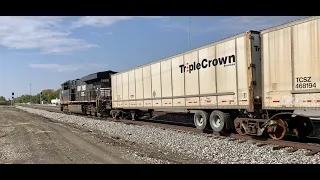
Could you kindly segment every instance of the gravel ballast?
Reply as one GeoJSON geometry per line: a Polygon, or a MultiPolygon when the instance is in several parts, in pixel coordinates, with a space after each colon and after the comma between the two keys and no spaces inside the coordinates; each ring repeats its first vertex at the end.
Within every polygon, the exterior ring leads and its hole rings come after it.
{"type": "Polygon", "coordinates": [[[277,150],[272,150],[273,145],[267,145],[260,147],[258,147],[249,141],[241,143],[238,140],[234,141],[229,141],[229,138],[222,138],[224,139],[208,137],[206,134],[198,134],[178,131],[174,130],[158,128],[150,126],[143,126],[129,125],[117,122],[103,121],[90,118],[71,115],[67,115],[58,113],[50,112],[43,110],[17,106],[17,108],[25,111],[34,114],[57,121],[65,123],[71,123],[77,126],[91,130],[96,130],[101,131],[113,136],[140,144],[152,146],[176,153],[185,155],[191,158],[203,159],[212,163],[231,164],[282,164],[286,163],[303,164],[320,164],[320,157],[319,153],[313,156],[306,156],[305,154],[308,150],[300,150],[290,153],[286,152],[288,148],[277,150]]]}

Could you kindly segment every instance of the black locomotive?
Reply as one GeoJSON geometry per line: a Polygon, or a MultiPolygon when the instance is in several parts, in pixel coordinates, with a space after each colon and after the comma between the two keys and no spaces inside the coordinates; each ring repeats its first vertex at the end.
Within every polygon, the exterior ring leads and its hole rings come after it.
{"type": "Polygon", "coordinates": [[[110,115],[112,101],[111,92],[111,75],[117,73],[113,71],[104,71],[88,75],[80,79],[70,80],[61,84],[60,103],[61,101],[61,111],[65,111],[75,113],[88,114],[97,116],[98,112],[103,116],[110,115]]]}

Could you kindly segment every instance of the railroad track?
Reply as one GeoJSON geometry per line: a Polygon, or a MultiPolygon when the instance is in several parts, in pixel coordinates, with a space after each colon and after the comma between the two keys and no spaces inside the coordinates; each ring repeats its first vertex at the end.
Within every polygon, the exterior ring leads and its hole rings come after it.
{"type": "MultiPolygon", "coordinates": [[[[237,141],[237,143],[242,143],[247,141],[251,141],[254,144],[259,147],[266,145],[275,145],[272,150],[278,150],[288,148],[286,152],[290,153],[294,152],[300,149],[305,149],[310,151],[305,154],[311,156],[320,153],[320,139],[315,137],[308,137],[302,140],[301,140],[294,136],[289,136],[284,140],[274,140],[266,137],[246,136],[241,135],[234,133],[220,134],[207,129],[203,132],[195,128],[192,123],[180,122],[176,122],[164,120],[159,119],[155,120],[154,117],[150,119],[141,119],[137,121],[134,121],[122,119],[117,119],[102,117],[98,116],[98,117],[88,115],[78,114],[72,114],[72,115],[85,117],[89,116],[91,118],[99,120],[104,120],[115,122],[120,122],[125,124],[136,125],[140,126],[147,125],[161,128],[166,129],[171,129],[179,131],[206,134],[207,137],[214,138],[220,138],[218,139],[229,137],[229,141],[237,141]]],[[[55,106],[39,106],[37,105],[33,106],[28,105],[26,106],[22,105],[23,107],[27,107],[44,110],[51,112],[59,113],[64,114],[69,114],[71,113],[61,112],[59,107],[55,106]]],[[[164,113],[157,113],[156,111],[155,115],[160,115],[164,113]]]]}

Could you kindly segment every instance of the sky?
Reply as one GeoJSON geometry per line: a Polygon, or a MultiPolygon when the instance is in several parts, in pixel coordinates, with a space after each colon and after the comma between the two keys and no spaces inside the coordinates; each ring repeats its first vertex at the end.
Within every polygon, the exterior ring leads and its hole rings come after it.
{"type": "Polygon", "coordinates": [[[46,17],[38,16],[33,17],[15,16],[0,16],[0,95],[11,99],[11,93],[15,92],[15,97],[30,93],[30,82],[31,84],[31,94],[38,94],[44,89],[58,89],[63,82],[72,79],[81,78],[86,75],[101,71],[111,70],[119,72],[181,53],[190,49],[195,48],[250,30],[261,30],[299,19],[304,18],[303,16],[232,16],[222,17],[212,16],[182,17],[144,16],[83,16],[77,17],[69,16],[65,17],[53,16],[46,17]]]}

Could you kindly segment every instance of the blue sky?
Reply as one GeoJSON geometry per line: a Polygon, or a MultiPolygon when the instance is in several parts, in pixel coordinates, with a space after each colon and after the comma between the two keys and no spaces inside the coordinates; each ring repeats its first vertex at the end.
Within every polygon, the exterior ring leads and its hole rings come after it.
{"type": "MultiPolygon", "coordinates": [[[[29,94],[29,83],[32,83],[32,94],[38,93],[44,89],[59,89],[61,83],[71,79],[80,78],[88,74],[100,71],[108,70],[121,71],[177,54],[189,50],[188,37],[189,17],[165,17],[151,16],[133,17],[125,16],[119,17],[103,16],[73,17],[60,17],[56,16],[48,17],[9,17],[1,16],[0,22],[0,96],[11,97],[11,92],[15,92],[15,97],[25,94],[29,94]]],[[[190,17],[190,39],[191,49],[249,30],[260,30],[302,18],[302,16],[271,16],[267,17],[253,16],[221,17],[211,16],[207,17],[190,17]]]]}

